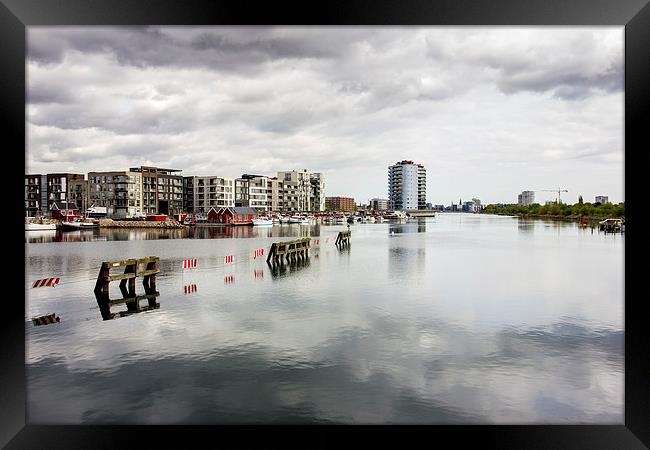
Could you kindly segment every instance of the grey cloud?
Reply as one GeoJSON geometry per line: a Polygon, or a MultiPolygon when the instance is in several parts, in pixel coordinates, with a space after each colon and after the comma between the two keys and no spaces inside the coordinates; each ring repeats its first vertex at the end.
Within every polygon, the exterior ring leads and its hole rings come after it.
{"type": "Polygon", "coordinates": [[[72,90],[65,86],[49,84],[43,84],[39,83],[34,85],[30,85],[28,88],[26,98],[27,103],[36,104],[47,104],[51,103],[66,104],[74,103],[77,99],[76,95],[73,94],[72,90]]]}

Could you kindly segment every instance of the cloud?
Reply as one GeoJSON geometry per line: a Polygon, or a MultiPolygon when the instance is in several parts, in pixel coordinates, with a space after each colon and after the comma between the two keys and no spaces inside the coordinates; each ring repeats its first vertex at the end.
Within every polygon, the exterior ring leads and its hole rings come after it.
{"type": "Polygon", "coordinates": [[[519,167],[530,180],[548,176],[545,167],[555,167],[558,178],[569,172],[578,159],[582,165],[585,189],[622,196],[622,184],[611,173],[622,170],[622,118],[622,28],[582,28],[314,27],[29,27],[28,36],[27,75],[28,160],[34,171],[47,172],[53,167],[74,167],[83,172],[97,170],[93,151],[115,152],[115,162],[131,167],[146,159],[165,167],[172,161],[191,175],[193,170],[235,177],[253,167],[268,174],[295,167],[324,172],[331,191],[354,196],[360,201],[386,195],[386,166],[402,159],[415,159],[429,169],[428,186],[432,203],[460,196],[483,196],[483,201],[502,201],[514,194],[478,183],[488,170],[510,179],[514,191],[521,185],[518,175],[505,173],[504,167],[519,167]],[[464,173],[464,183],[448,183],[447,175],[457,180],[464,173]]]}

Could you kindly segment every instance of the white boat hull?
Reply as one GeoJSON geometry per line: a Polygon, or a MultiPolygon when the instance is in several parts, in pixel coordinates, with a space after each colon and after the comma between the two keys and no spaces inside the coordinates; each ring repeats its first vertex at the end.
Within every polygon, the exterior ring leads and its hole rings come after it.
{"type": "Polygon", "coordinates": [[[28,231],[35,231],[52,230],[56,230],[56,224],[44,224],[30,223],[26,223],[25,226],[25,230],[28,231]]]}

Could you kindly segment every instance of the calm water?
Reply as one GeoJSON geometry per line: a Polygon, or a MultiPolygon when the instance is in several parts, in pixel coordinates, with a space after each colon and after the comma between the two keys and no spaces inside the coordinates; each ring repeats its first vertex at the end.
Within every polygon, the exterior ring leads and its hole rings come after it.
{"type": "MultiPolygon", "coordinates": [[[[402,224],[353,224],[351,246],[338,251],[333,240],[344,225],[285,225],[268,228],[203,228],[156,232],[140,230],[119,231],[29,232],[26,236],[26,312],[28,423],[107,423],[134,424],[254,422],[419,423],[623,423],[624,354],[623,249],[625,236],[582,230],[574,223],[520,220],[510,217],[462,214],[440,214],[436,217],[402,224]],[[103,321],[93,290],[101,261],[160,256],[157,308],[103,321]],[[321,240],[307,262],[273,272],[262,258],[252,259],[254,249],[269,250],[271,242],[306,235],[321,240]],[[33,327],[30,317],[55,312],[61,323],[33,327]],[[31,288],[34,279],[59,276],[62,282],[54,288],[31,288]],[[197,269],[182,270],[182,259],[197,258],[197,269]],[[234,264],[224,265],[224,255],[234,255],[234,264]]],[[[122,296],[114,281],[110,293],[112,299],[122,296]]],[[[128,310],[123,304],[111,307],[111,313],[128,310]]],[[[136,293],[144,293],[139,280],[136,293]]]]}

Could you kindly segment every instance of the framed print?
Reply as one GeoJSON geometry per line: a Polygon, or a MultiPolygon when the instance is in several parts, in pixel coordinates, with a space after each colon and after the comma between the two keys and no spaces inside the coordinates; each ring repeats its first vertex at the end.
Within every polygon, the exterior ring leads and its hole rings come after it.
{"type": "Polygon", "coordinates": [[[645,1],[499,2],[332,2],[309,8],[291,3],[251,6],[224,2],[0,1],[0,91],[7,158],[25,166],[23,199],[11,198],[8,221],[17,226],[20,203],[24,212],[25,245],[12,238],[8,264],[25,257],[23,294],[7,296],[3,346],[2,445],[11,448],[123,447],[136,435],[149,443],[187,434],[212,441],[216,433],[269,430],[268,425],[311,431],[419,432],[513,448],[644,448],[650,445],[647,334],[642,293],[636,293],[645,248],[640,233],[643,128],[648,110],[650,8],[645,1]],[[321,425],[373,425],[369,427],[325,427],[321,425]]]}

